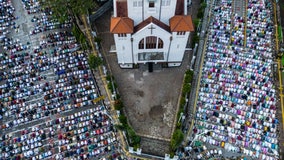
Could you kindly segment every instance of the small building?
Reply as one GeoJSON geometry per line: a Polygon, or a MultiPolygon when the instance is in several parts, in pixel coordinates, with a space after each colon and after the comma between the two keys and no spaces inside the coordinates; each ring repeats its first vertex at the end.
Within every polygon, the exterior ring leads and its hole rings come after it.
{"type": "Polygon", "coordinates": [[[187,15],[187,0],[114,0],[113,3],[114,10],[113,15],[111,18],[110,31],[114,35],[115,45],[115,51],[117,55],[118,63],[121,68],[133,68],[134,64],[161,63],[170,67],[180,66],[183,58],[190,32],[194,31],[194,29],[191,16],[187,15]]]}

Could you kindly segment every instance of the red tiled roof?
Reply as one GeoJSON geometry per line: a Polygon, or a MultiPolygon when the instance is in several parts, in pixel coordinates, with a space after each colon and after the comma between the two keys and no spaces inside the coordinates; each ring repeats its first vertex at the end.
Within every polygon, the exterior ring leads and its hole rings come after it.
{"type": "Polygon", "coordinates": [[[173,17],[170,20],[170,30],[171,32],[186,31],[194,31],[194,28],[192,23],[192,19],[190,15],[177,15],[173,17]]]}
{"type": "Polygon", "coordinates": [[[134,24],[133,20],[127,17],[112,17],[111,19],[110,28],[110,32],[115,34],[122,33],[133,33],[133,28],[134,24]]]}
{"type": "Polygon", "coordinates": [[[117,0],[116,2],[117,16],[118,17],[128,17],[128,11],[127,4],[127,0],[117,0]]]}
{"type": "Polygon", "coordinates": [[[134,27],[134,32],[136,32],[148,25],[148,24],[153,23],[165,30],[169,32],[170,32],[170,30],[169,26],[165,24],[157,19],[151,16],[150,17],[146,19],[134,27]]]}

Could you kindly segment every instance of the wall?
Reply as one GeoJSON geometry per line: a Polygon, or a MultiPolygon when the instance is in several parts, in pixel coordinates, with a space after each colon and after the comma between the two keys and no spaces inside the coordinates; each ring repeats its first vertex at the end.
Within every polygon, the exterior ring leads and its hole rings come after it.
{"type": "Polygon", "coordinates": [[[188,33],[187,31],[185,35],[179,35],[175,34],[178,32],[173,32],[173,38],[172,40],[170,52],[168,61],[171,62],[181,62],[184,54],[185,50],[189,35],[189,31],[188,33]]]}
{"type": "MultiPolygon", "coordinates": [[[[146,28],[142,29],[133,35],[132,34],[133,39],[133,43],[134,59],[135,63],[144,63],[141,61],[138,62],[138,53],[145,52],[164,52],[164,56],[165,60],[162,61],[165,61],[167,56],[169,43],[170,38],[171,34],[166,31],[162,29],[158,26],[152,23],[148,24],[150,25],[148,25],[144,27],[146,28]],[[151,36],[151,30],[149,29],[147,29],[151,27],[151,24],[155,29],[152,30],[152,36],[155,36],[162,39],[164,44],[162,45],[164,46],[163,49],[138,49],[138,45],[140,40],[148,36],[151,36]]],[[[152,61],[155,62],[159,62],[162,60],[157,60],[159,61],[152,61]]]]}
{"type": "Polygon", "coordinates": [[[142,2],[142,6],[140,7],[133,7],[134,1],[139,1],[137,0],[128,0],[128,17],[134,20],[134,25],[136,25],[138,24],[149,17],[152,16],[166,24],[169,25],[169,19],[174,16],[176,3],[176,0],[170,0],[170,6],[161,6],[161,0],[155,0],[155,7],[151,8],[149,8],[149,1],[147,0],[139,0],[142,2]]]}
{"type": "Polygon", "coordinates": [[[127,34],[127,37],[118,37],[118,35],[116,34],[114,34],[114,38],[116,47],[116,51],[118,60],[118,63],[133,63],[132,61],[132,57],[131,40],[131,35],[129,34],[127,34]]]}

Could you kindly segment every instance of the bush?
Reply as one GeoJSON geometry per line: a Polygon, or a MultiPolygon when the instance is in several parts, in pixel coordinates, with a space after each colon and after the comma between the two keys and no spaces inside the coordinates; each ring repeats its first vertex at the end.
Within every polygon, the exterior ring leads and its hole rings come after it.
{"type": "Polygon", "coordinates": [[[171,151],[175,151],[179,146],[183,140],[184,139],[184,135],[181,130],[177,129],[173,134],[170,144],[171,151]]]}
{"type": "Polygon", "coordinates": [[[207,6],[206,2],[202,2],[200,8],[201,9],[204,11],[204,10],[207,6]]]}
{"type": "Polygon", "coordinates": [[[121,125],[114,125],[115,128],[119,130],[125,130],[126,129],[125,126],[121,125]]]}
{"type": "Polygon", "coordinates": [[[90,54],[88,58],[88,62],[91,69],[95,69],[102,64],[103,61],[102,60],[100,57],[93,55],[95,54],[90,54]]]}
{"type": "Polygon", "coordinates": [[[112,93],[113,93],[113,89],[112,84],[110,81],[108,84],[108,88],[111,92],[112,93]]]}
{"type": "Polygon", "coordinates": [[[203,17],[204,11],[207,5],[205,2],[202,2],[197,14],[197,17],[201,19],[203,17]]]}
{"type": "Polygon", "coordinates": [[[98,37],[94,37],[94,41],[97,43],[98,43],[99,46],[102,41],[102,38],[98,37]]]}
{"type": "Polygon", "coordinates": [[[111,92],[112,94],[117,87],[117,85],[114,81],[113,84],[113,86],[110,80],[109,82],[108,84],[108,88],[111,92]],[[114,87],[114,88],[113,89],[113,87],[114,87]]]}
{"type": "Polygon", "coordinates": [[[175,154],[172,150],[170,153],[170,158],[173,158],[175,154]]]}
{"type": "Polygon", "coordinates": [[[120,113],[119,120],[122,124],[123,125],[127,125],[127,117],[125,115],[121,114],[120,113]]]}
{"type": "Polygon", "coordinates": [[[183,94],[189,93],[191,89],[191,85],[189,83],[185,83],[183,87],[183,94]]]}
{"type": "Polygon", "coordinates": [[[120,97],[121,99],[120,94],[117,93],[116,96],[117,99],[120,99],[120,97]]]}
{"type": "Polygon", "coordinates": [[[190,70],[187,70],[186,72],[185,79],[185,83],[191,83],[192,81],[194,72],[190,70]]]}
{"type": "Polygon", "coordinates": [[[204,11],[201,9],[199,9],[197,15],[197,16],[199,19],[203,18],[204,11]]]}
{"type": "Polygon", "coordinates": [[[186,73],[186,75],[193,75],[195,73],[191,70],[187,70],[186,73]]]}
{"type": "Polygon", "coordinates": [[[141,138],[137,135],[136,134],[134,130],[130,127],[127,128],[127,133],[130,143],[131,146],[136,146],[140,144],[141,138]]]}
{"type": "Polygon", "coordinates": [[[181,129],[181,124],[182,126],[181,122],[177,122],[176,127],[176,129],[181,129]]]}
{"type": "Polygon", "coordinates": [[[114,106],[115,110],[121,110],[124,106],[123,107],[123,102],[120,100],[116,100],[114,106]]]}
{"type": "Polygon", "coordinates": [[[183,108],[184,104],[185,106],[186,100],[184,96],[183,95],[180,100],[180,108],[183,108]]]}
{"type": "Polygon", "coordinates": [[[199,42],[199,37],[195,31],[192,38],[192,48],[194,48],[195,44],[199,42]]]}
{"type": "Polygon", "coordinates": [[[107,75],[106,78],[106,80],[110,82],[112,78],[113,80],[114,78],[114,77],[110,75],[107,75]]]}
{"type": "Polygon", "coordinates": [[[198,26],[200,22],[200,19],[196,18],[197,19],[193,19],[193,22],[195,30],[196,31],[198,26]]]}
{"type": "Polygon", "coordinates": [[[77,41],[78,42],[80,43],[83,49],[87,49],[89,46],[86,38],[82,31],[75,25],[74,25],[72,29],[72,32],[75,37],[77,41]]]}

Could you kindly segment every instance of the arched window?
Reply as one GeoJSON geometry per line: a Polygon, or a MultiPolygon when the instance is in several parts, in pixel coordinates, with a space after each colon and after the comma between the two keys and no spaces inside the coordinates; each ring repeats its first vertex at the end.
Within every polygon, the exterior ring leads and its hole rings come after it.
{"type": "Polygon", "coordinates": [[[139,41],[139,44],[138,48],[141,49],[158,49],[156,48],[160,49],[163,48],[163,40],[160,38],[155,37],[157,36],[149,36],[145,38],[144,38],[139,41]],[[144,45],[145,44],[147,45],[144,45]]]}
{"type": "Polygon", "coordinates": [[[144,38],[140,40],[139,45],[139,49],[144,49],[144,38]]]}
{"type": "Polygon", "coordinates": [[[163,43],[162,39],[159,38],[158,41],[158,48],[163,48],[163,43]]]}
{"type": "Polygon", "coordinates": [[[157,44],[157,37],[153,36],[149,36],[147,37],[146,38],[146,49],[155,49],[157,44]]]}

